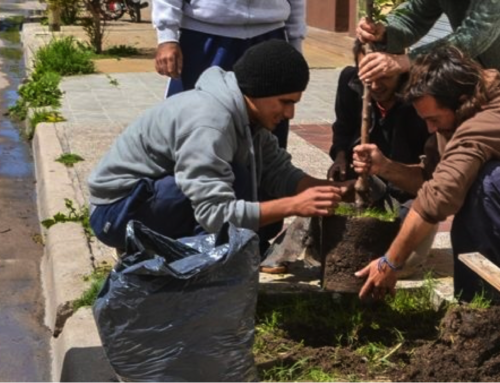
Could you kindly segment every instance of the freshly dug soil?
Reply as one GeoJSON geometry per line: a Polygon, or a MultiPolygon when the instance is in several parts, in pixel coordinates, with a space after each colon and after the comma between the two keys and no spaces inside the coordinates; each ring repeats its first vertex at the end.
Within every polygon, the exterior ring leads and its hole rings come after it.
{"type": "MultiPolygon", "coordinates": [[[[362,321],[382,324],[379,326],[362,328],[362,323],[355,324],[361,328],[354,339],[346,340],[345,329],[329,327],[319,321],[315,323],[290,324],[286,318],[286,312],[281,312],[284,324],[278,332],[258,335],[256,339],[266,345],[265,352],[255,354],[261,380],[273,380],[272,370],[287,368],[291,375],[280,375],[279,380],[289,381],[312,380],[310,375],[300,375],[308,371],[320,369],[331,376],[337,381],[440,381],[444,382],[463,381],[500,381],[500,307],[494,306],[488,309],[473,310],[464,306],[458,306],[447,311],[419,313],[401,315],[397,312],[386,312],[378,306],[367,306],[362,316],[369,315],[362,321]],[[387,347],[383,357],[371,358],[369,354],[360,352],[367,345],[375,346],[382,345],[387,347]],[[387,317],[386,322],[373,320],[379,316],[387,317]],[[402,336],[395,336],[396,332],[402,336]]],[[[331,315],[343,316],[350,308],[346,306],[345,312],[340,310],[331,315]]]]}
{"type": "Polygon", "coordinates": [[[359,291],[365,281],[354,276],[355,272],[366,266],[370,261],[383,255],[390,245],[397,234],[400,227],[400,221],[387,222],[372,218],[365,218],[349,217],[333,215],[322,219],[322,237],[320,241],[320,253],[324,257],[322,285],[328,291],[350,292],[355,293],[359,291]]]}
{"type": "Polygon", "coordinates": [[[441,334],[437,340],[423,345],[416,350],[412,357],[411,362],[404,370],[401,380],[406,381],[500,381],[500,307],[496,306],[486,310],[453,309],[445,316],[441,323],[441,334]]]}

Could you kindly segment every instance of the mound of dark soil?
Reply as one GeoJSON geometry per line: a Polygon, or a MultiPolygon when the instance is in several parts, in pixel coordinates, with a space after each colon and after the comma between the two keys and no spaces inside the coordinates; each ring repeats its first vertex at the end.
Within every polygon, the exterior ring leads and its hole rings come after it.
{"type": "Polygon", "coordinates": [[[474,310],[463,308],[456,308],[448,312],[441,322],[441,333],[438,339],[417,348],[411,359],[411,363],[404,369],[403,374],[398,380],[409,381],[500,381],[500,307],[496,306],[485,310],[474,310]]]}

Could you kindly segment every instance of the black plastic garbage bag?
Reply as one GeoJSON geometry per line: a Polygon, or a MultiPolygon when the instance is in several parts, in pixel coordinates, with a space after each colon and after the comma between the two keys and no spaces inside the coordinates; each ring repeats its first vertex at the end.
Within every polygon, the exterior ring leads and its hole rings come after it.
{"type": "Polygon", "coordinates": [[[240,229],[228,224],[217,234],[173,240],[154,232],[138,222],[131,221],[127,228],[127,251],[108,278],[93,307],[94,315],[106,355],[118,376],[127,381],[255,381],[257,377],[252,351],[254,335],[254,321],[258,284],[258,269],[260,260],[257,235],[250,230],[240,229]]]}

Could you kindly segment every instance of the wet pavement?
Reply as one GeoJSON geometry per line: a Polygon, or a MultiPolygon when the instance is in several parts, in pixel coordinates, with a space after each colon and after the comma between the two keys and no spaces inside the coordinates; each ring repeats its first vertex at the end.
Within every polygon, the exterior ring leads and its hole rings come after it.
{"type": "Polygon", "coordinates": [[[9,17],[24,13],[19,9],[22,1],[1,0],[0,9],[0,102],[0,209],[0,305],[0,381],[50,381],[50,331],[43,325],[44,301],[40,284],[40,264],[43,248],[39,241],[39,224],[37,216],[33,162],[29,145],[21,136],[18,128],[5,114],[8,107],[14,104],[17,97],[17,90],[24,72],[21,45],[14,30],[15,26],[9,23],[9,17]]]}

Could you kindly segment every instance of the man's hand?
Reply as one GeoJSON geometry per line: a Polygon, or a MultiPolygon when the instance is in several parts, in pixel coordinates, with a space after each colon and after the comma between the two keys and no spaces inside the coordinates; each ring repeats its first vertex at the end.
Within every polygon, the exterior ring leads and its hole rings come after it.
{"type": "Polygon", "coordinates": [[[365,144],[356,146],[353,150],[353,164],[355,172],[359,174],[374,175],[379,175],[382,171],[389,161],[382,153],[378,147],[374,144],[365,144]]]}
{"type": "Polygon", "coordinates": [[[341,188],[332,186],[317,186],[309,188],[292,198],[292,209],[293,215],[304,217],[319,216],[325,216],[331,214],[336,206],[337,207],[342,195],[343,191],[341,188]]]}
{"type": "Polygon", "coordinates": [[[408,56],[404,54],[400,55],[391,54],[383,52],[374,52],[366,55],[360,62],[358,75],[361,80],[366,83],[370,83],[381,78],[394,76],[403,73],[408,72],[410,68],[410,61],[408,56]]]}
{"type": "Polygon", "coordinates": [[[367,278],[359,294],[360,299],[366,299],[370,297],[376,300],[381,300],[388,294],[395,296],[395,287],[397,280],[397,272],[393,270],[385,263],[381,263],[379,267],[380,258],[374,260],[367,266],[361,270],[355,273],[355,276],[361,278],[367,278]]]}
{"type": "Polygon", "coordinates": [[[345,156],[345,153],[341,151],[337,154],[334,162],[327,172],[327,179],[335,181],[345,181],[346,176],[347,164],[345,156]]]}
{"type": "Polygon", "coordinates": [[[356,31],[357,38],[363,43],[374,42],[381,42],[385,40],[385,34],[386,28],[384,24],[378,23],[373,23],[373,21],[369,20],[364,16],[359,22],[356,31]]]}
{"type": "Polygon", "coordinates": [[[155,60],[156,69],[159,74],[162,75],[168,76],[172,78],[178,78],[181,74],[183,63],[183,57],[182,52],[178,43],[176,42],[166,42],[159,45],[158,44],[155,60]]]}

